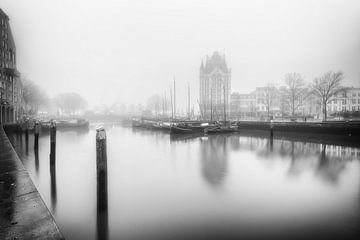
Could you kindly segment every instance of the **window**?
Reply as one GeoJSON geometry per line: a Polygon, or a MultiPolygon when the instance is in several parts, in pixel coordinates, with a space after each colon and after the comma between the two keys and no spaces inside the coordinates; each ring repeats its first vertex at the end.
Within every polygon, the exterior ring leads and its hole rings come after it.
{"type": "Polygon", "coordinates": [[[352,99],[352,104],[356,104],[356,99],[352,99]]]}
{"type": "Polygon", "coordinates": [[[356,97],[356,93],[352,93],[352,97],[356,97]]]}
{"type": "Polygon", "coordinates": [[[352,106],[352,111],[356,111],[356,107],[354,106],[352,106]]]}
{"type": "Polygon", "coordinates": [[[346,100],[344,100],[346,99],[342,100],[342,104],[345,105],[346,105],[346,100]]]}
{"type": "Polygon", "coordinates": [[[358,99],[358,104],[360,104],[360,99],[358,99]]]}
{"type": "Polygon", "coordinates": [[[337,99],[336,99],[332,102],[335,104],[337,104],[337,99]]]}

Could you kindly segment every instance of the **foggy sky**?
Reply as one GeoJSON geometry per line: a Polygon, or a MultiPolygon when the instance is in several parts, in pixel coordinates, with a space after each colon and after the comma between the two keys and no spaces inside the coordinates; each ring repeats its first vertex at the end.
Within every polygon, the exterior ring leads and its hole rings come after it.
{"type": "Polygon", "coordinates": [[[251,0],[247,1],[138,1],[40,0],[1,0],[1,8],[10,16],[10,23],[17,47],[18,68],[23,75],[39,84],[52,96],[60,92],[77,91],[88,100],[91,106],[115,102],[128,103],[144,103],[151,94],[168,92],[174,76],[176,80],[179,108],[185,109],[187,82],[191,85],[192,105],[197,105],[199,82],[199,68],[202,59],[216,51],[226,55],[228,66],[232,68],[232,90],[244,93],[249,92],[269,81],[281,83],[287,72],[300,72],[309,81],[329,70],[343,70],[346,76],[345,85],[360,86],[360,1],[355,0],[321,1],[255,1],[251,0]]]}

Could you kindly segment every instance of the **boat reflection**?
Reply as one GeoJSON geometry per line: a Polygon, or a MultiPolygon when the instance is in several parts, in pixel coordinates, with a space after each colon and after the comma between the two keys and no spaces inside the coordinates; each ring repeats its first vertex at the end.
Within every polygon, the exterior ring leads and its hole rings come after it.
{"type": "Polygon", "coordinates": [[[100,240],[106,240],[110,237],[108,235],[109,230],[108,221],[108,189],[107,178],[107,174],[103,174],[99,173],[97,175],[97,204],[96,221],[96,225],[97,239],[100,240]]]}

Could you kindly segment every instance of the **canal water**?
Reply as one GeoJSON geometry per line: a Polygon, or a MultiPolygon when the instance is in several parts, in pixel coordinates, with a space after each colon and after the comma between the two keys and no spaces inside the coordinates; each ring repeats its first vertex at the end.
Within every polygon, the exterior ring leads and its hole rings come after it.
{"type": "Polygon", "coordinates": [[[251,238],[255,239],[336,238],[347,239],[359,234],[360,212],[360,148],[343,145],[320,144],[285,138],[276,138],[271,142],[266,136],[246,134],[217,135],[209,136],[183,136],[176,138],[170,138],[169,134],[114,125],[105,125],[107,133],[108,167],[107,198],[101,197],[97,191],[95,137],[95,125],[86,131],[57,131],[56,170],[50,170],[49,159],[50,140],[48,134],[44,133],[40,136],[38,153],[34,152],[32,134],[27,145],[24,136],[13,135],[9,138],[14,144],[17,152],[66,239],[228,239],[251,238]]]}

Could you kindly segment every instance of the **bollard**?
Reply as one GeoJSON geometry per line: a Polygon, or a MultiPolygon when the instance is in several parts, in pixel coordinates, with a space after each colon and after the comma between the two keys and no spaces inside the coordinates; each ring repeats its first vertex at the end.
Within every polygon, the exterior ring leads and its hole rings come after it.
{"type": "Polygon", "coordinates": [[[56,147],[56,125],[55,121],[52,121],[50,127],[50,166],[53,167],[55,166],[56,147]]]}
{"type": "Polygon", "coordinates": [[[36,122],[34,128],[34,149],[37,150],[38,150],[39,132],[40,133],[41,126],[39,122],[36,122]]]}
{"type": "Polygon", "coordinates": [[[107,161],[106,142],[106,133],[104,128],[102,127],[100,127],[96,129],[96,155],[97,173],[100,174],[107,174],[107,161]]]}
{"type": "Polygon", "coordinates": [[[274,125],[273,127],[273,122],[271,119],[270,124],[270,138],[272,141],[273,137],[273,129],[274,125]]]}
{"type": "Polygon", "coordinates": [[[106,133],[104,127],[100,127],[96,129],[96,157],[97,179],[97,208],[98,212],[107,212],[107,206],[108,202],[107,197],[107,163],[106,140],[106,133]]]}
{"type": "Polygon", "coordinates": [[[25,138],[26,142],[28,142],[29,134],[29,122],[27,119],[25,122],[25,138]]]}

